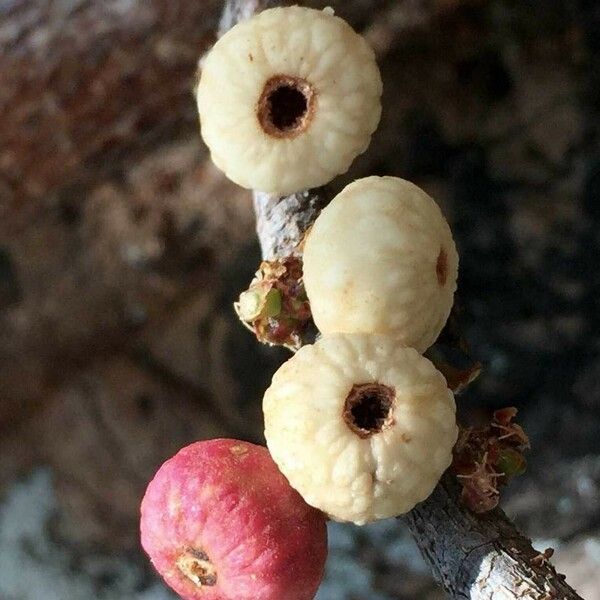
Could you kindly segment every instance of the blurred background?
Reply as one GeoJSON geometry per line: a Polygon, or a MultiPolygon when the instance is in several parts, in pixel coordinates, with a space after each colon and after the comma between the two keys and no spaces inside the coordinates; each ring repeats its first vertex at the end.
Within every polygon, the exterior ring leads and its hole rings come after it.
{"type": "MultiPolygon", "coordinates": [[[[227,182],[211,164],[199,136],[192,91],[198,57],[212,44],[222,7],[221,0],[0,0],[0,600],[166,600],[172,598],[153,574],[138,545],[138,505],[146,483],[163,460],[192,440],[223,435],[261,441],[260,396],[287,352],[259,346],[234,317],[232,303],[251,278],[259,260],[249,193],[227,182]]],[[[485,372],[459,403],[464,414],[475,419],[494,408],[515,405],[533,444],[527,473],[510,485],[502,505],[540,549],[555,547],[555,565],[587,600],[600,600],[600,4],[594,0],[332,0],[327,3],[368,37],[378,56],[384,80],[383,117],[370,149],[334,187],[369,174],[392,174],[415,180],[438,200],[451,223],[461,254],[460,294],[465,333],[485,372]]],[[[442,599],[407,532],[394,520],[362,528],[331,525],[331,556],[319,600],[442,599]]]]}

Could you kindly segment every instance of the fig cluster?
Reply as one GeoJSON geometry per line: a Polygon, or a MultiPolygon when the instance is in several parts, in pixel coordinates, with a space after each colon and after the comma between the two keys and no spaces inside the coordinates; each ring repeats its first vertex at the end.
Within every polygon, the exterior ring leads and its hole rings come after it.
{"type": "MultiPolygon", "coordinates": [[[[168,585],[186,600],[312,600],[322,578],[327,551],[326,519],[362,524],[403,514],[428,497],[450,463],[457,434],[454,397],[443,375],[421,354],[436,341],[452,309],[458,269],[458,256],[449,226],[435,201],[414,184],[394,177],[366,177],[347,186],[318,216],[304,243],[302,272],[305,295],[286,311],[296,319],[312,317],[321,334],[316,343],[302,347],[275,374],[263,400],[266,448],[235,440],[200,441],[188,447],[163,464],[149,485],[141,506],[141,542],[151,560],[168,585]]],[[[283,195],[323,184],[347,170],[355,157],[365,150],[380,118],[382,85],[374,54],[365,41],[331,11],[291,7],[270,9],[234,27],[219,40],[204,61],[197,91],[202,135],[217,166],[233,181],[252,189],[283,195]]],[[[241,297],[235,308],[239,314],[265,314],[280,307],[279,288],[263,287],[241,297]]]]}

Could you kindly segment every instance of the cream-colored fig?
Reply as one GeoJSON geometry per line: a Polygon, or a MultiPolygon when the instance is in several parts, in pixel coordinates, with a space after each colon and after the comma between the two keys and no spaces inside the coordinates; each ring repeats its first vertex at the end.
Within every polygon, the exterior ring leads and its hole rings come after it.
{"type": "Polygon", "coordinates": [[[264,397],[265,435],[271,455],[291,484],[309,504],[320,509],[336,520],[360,524],[405,513],[429,495],[450,462],[457,433],[454,398],[440,372],[414,349],[404,347],[397,339],[390,336],[358,334],[325,335],[316,344],[303,347],[277,371],[264,397]]]}
{"type": "Polygon", "coordinates": [[[321,332],[372,333],[395,334],[407,345],[423,352],[434,343],[446,322],[452,307],[457,278],[458,256],[449,226],[435,201],[413,183],[394,177],[369,177],[354,182],[345,188],[319,215],[306,241],[304,252],[304,281],[314,320],[321,332]]]}
{"type": "Polygon", "coordinates": [[[346,22],[330,12],[294,6],[267,10],[231,29],[215,45],[203,63],[197,95],[202,135],[210,150],[213,161],[233,181],[244,187],[283,195],[324,184],[347,170],[354,158],[365,150],[380,119],[382,83],[372,49],[346,22]]]}

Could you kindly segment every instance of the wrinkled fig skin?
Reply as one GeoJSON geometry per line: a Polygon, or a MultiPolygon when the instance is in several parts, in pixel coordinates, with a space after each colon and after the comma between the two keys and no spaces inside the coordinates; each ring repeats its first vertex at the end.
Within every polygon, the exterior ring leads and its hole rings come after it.
{"type": "Polygon", "coordinates": [[[168,585],[185,600],[311,600],[315,595],[323,574],[327,550],[326,525],[324,515],[307,505],[281,474],[265,448],[236,440],[219,439],[194,443],[163,464],[148,487],[141,508],[141,541],[153,564],[168,585]]]}

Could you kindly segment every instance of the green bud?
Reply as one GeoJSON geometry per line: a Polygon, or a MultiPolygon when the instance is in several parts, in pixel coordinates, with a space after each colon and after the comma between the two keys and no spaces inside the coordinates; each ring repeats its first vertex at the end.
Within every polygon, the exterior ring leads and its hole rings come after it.
{"type": "Polygon", "coordinates": [[[526,463],[525,459],[521,453],[511,448],[506,448],[501,451],[496,465],[499,471],[508,477],[511,477],[523,474],[526,469],[526,463]]]}
{"type": "Polygon", "coordinates": [[[263,317],[275,317],[279,315],[281,311],[282,307],[282,299],[281,294],[277,288],[271,288],[267,294],[264,300],[264,304],[259,314],[263,317]]]}

